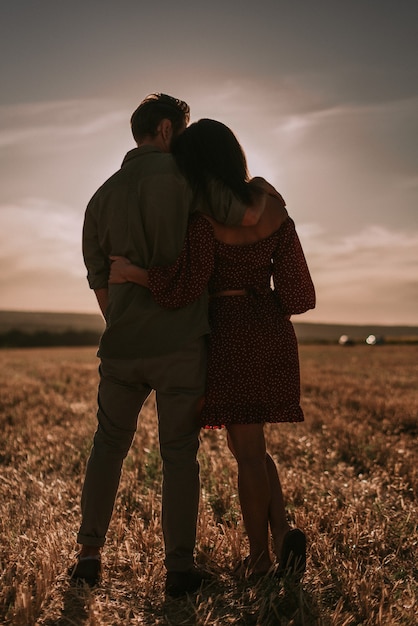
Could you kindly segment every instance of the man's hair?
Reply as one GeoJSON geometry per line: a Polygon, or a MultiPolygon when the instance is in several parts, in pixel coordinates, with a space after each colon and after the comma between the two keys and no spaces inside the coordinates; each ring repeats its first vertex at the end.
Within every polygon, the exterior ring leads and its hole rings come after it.
{"type": "Polygon", "coordinates": [[[173,135],[176,136],[188,124],[190,117],[190,109],[188,104],[183,101],[162,93],[154,93],[147,96],[140,104],[131,117],[131,128],[134,139],[138,143],[148,136],[154,137],[158,134],[157,127],[163,119],[167,119],[171,121],[173,129],[173,135]]]}

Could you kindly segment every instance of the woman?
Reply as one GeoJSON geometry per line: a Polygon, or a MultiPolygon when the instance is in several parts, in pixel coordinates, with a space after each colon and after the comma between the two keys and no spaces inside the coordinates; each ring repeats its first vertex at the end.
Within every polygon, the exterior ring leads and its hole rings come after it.
{"type": "MultiPolygon", "coordinates": [[[[287,521],[281,486],[275,463],[266,450],[264,427],[265,422],[301,422],[304,418],[300,403],[299,365],[297,343],[290,316],[315,307],[314,289],[299,240],[282,198],[277,194],[268,197],[263,215],[254,227],[227,227],[199,214],[191,217],[187,238],[181,255],[173,266],[146,270],[136,267],[122,257],[112,257],[110,283],[131,281],[150,288],[158,303],[170,309],[186,305],[209,287],[209,314],[211,329],[205,402],[201,413],[202,425],[209,428],[226,427],[229,447],[238,462],[238,487],[241,507],[251,552],[240,567],[243,573],[266,574],[274,563],[269,548],[269,525],[280,574],[303,575],[306,562],[306,539],[302,531],[290,528],[287,521]]],[[[246,204],[260,191],[255,180],[249,180],[244,152],[232,132],[220,122],[203,119],[187,128],[173,145],[173,152],[180,169],[189,181],[197,198],[202,201],[212,180],[221,180],[246,204]]]]}

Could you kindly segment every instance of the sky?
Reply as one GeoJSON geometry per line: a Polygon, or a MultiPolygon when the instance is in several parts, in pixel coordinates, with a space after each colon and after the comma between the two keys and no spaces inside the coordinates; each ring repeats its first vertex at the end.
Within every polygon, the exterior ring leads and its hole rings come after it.
{"type": "Polygon", "coordinates": [[[230,1],[157,0],[147,3],[136,0],[18,0],[0,2],[0,310],[99,312],[93,292],[89,291],[81,251],[81,230],[86,204],[97,188],[119,167],[126,152],[135,146],[129,128],[130,115],[147,93],[164,92],[189,102],[192,122],[206,116],[223,122],[233,130],[245,150],[251,175],[264,177],[282,193],[301,240],[317,291],[317,308],[295,320],[324,323],[418,325],[418,2],[414,0],[264,0],[242,4],[230,1]]]}

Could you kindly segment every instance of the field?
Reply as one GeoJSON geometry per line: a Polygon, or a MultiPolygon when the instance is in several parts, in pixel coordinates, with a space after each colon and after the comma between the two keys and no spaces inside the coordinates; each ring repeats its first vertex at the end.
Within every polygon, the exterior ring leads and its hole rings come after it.
{"type": "Polygon", "coordinates": [[[288,505],[289,519],[306,532],[309,544],[308,568],[300,588],[284,587],[269,578],[254,585],[235,580],[230,571],[235,560],[248,552],[237,498],[235,465],[225,445],[224,431],[202,433],[201,457],[202,493],[197,560],[216,574],[215,581],[198,594],[184,600],[166,600],[162,592],[164,577],[159,511],[160,467],[153,398],[144,407],[134,445],[125,463],[120,490],[104,554],[104,580],[96,590],[72,588],[65,572],[76,551],[75,536],[79,522],[79,499],[85,464],[95,426],[97,363],[94,348],[0,350],[1,399],[0,404],[0,620],[1,624],[52,626],[165,624],[204,625],[310,625],[337,626],[417,624],[417,499],[418,448],[416,444],[418,395],[418,345],[355,346],[349,347],[302,345],[300,350],[302,374],[302,401],[306,417],[305,424],[267,426],[268,447],[278,464],[288,505]]]}

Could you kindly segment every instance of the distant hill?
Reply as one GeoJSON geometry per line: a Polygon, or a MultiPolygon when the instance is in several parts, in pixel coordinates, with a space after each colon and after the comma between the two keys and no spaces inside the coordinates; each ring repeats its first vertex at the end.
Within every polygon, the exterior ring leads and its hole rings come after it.
{"type": "Polygon", "coordinates": [[[371,324],[367,325],[332,324],[312,323],[304,323],[294,322],[295,331],[300,342],[323,342],[332,343],[337,342],[342,335],[345,335],[355,342],[364,342],[368,336],[373,335],[377,337],[382,337],[388,342],[398,342],[405,341],[418,343],[418,327],[410,326],[397,326],[375,325],[371,324]]]}
{"type": "MultiPolygon", "coordinates": [[[[0,346],[49,345],[96,345],[104,328],[104,321],[100,314],[55,313],[47,312],[4,311],[0,311],[0,346]]],[[[355,342],[363,342],[371,334],[382,337],[389,342],[396,342],[405,341],[418,343],[418,327],[404,326],[359,325],[294,322],[295,331],[301,343],[336,343],[342,335],[347,335],[355,342]]]]}
{"type": "Polygon", "coordinates": [[[100,315],[90,314],[57,313],[43,312],[28,312],[0,311],[0,348],[13,347],[78,346],[92,346],[97,345],[104,326],[104,321],[100,315]]]}
{"type": "Polygon", "coordinates": [[[27,333],[32,333],[45,331],[50,332],[62,332],[73,331],[77,332],[90,331],[101,333],[104,327],[103,317],[99,314],[60,313],[44,312],[10,311],[0,311],[0,334],[13,330],[17,330],[27,333]]]}

